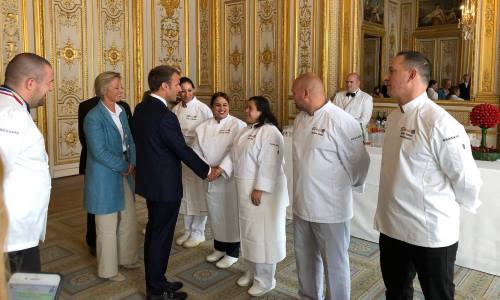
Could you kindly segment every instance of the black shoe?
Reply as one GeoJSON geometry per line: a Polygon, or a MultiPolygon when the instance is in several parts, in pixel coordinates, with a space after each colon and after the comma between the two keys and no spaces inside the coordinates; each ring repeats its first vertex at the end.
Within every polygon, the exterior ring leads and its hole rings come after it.
{"type": "Polygon", "coordinates": [[[172,281],[174,282],[168,282],[167,280],[166,286],[165,286],[167,291],[171,291],[174,292],[181,289],[183,287],[183,283],[182,282],[178,282],[172,281]]]}
{"type": "Polygon", "coordinates": [[[183,292],[167,291],[162,294],[158,295],[151,294],[147,294],[147,300],[183,300],[187,298],[187,293],[183,292]]]}

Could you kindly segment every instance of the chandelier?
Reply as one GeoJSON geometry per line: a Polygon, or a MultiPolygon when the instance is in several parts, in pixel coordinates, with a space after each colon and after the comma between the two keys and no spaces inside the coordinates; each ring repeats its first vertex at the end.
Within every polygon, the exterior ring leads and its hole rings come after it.
{"type": "Polygon", "coordinates": [[[458,27],[462,29],[463,37],[465,40],[469,40],[472,38],[474,31],[475,18],[476,10],[476,4],[477,0],[466,0],[460,7],[461,12],[461,16],[458,27]]]}

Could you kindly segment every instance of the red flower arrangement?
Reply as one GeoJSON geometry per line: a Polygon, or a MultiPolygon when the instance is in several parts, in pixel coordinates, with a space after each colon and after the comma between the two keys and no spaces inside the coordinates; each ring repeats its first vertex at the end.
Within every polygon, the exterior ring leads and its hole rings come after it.
{"type": "Polygon", "coordinates": [[[472,147],[472,150],[474,158],[482,160],[497,160],[500,154],[496,149],[486,147],[486,141],[487,129],[496,126],[500,121],[500,111],[495,105],[489,104],[479,104],[473,108],[470,114],[470,120],[472,125],[480,127],[482,135],[480,147],[472,147]]]}

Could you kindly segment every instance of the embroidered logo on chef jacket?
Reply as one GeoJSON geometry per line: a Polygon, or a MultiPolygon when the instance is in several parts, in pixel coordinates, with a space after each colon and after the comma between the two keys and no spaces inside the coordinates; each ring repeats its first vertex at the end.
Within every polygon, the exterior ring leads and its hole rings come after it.
{"type": "Polygon", "coordinates": [[[363,138],[363,137],[362,133],[361,135],[359,135],[355,137],[351,138],[351,141],[354,141],[358,139],[363,138]]]}
{"type": "Polygon", "coordinates": [[[249,140],[254,140],[256,136],[256,134],[252,134],[254,135],[250,135],[246,138],[249,140]]]}
{"type": "Polygon", "coordinates": [[[322,129],[315,127],[313,127],[311,133],[316,135],[323,136],[324,136],[324,134],[326,130],[327,129],[322,129]]]}
{"type": "Polygon", "coordinates": [[[221,129],[220,131],[219,129],[219,134],[229,134],[231,130],[232,129],[221,129]]]}
{"type": "Polygon", "coordinates": [[[188,115],[190,114],[186,115],[186,119],[189,120],[197,120],[197,115],[188,115]]]}
{"type": "Polygon", "coordinates": [[[3,132],[11,134],[19,135],[19,132],[17,131],[10,130],[8,129],[0,128],[0,132],[3,132]]]}
{"type": "Polygon", "coordinates": [[[459,135],[455,135],[450,137],[445,138],[444,137],[442,141],[445,142],[455,139],[459,137],[459,135]]]}
{"type": "Polygon", "coordinates": [[[415,130],[411,130],[406,128],[407,127],[401,127],[400,133],[400,137],[409,140],[413,140],[415,135],[415,130]]]}
{"type": "Polygon", "coordinates": [[[270,147],[271,146],[276,149],[278,155],[279,153],[279,145],[274,143],[270,143],[270,147]]]}

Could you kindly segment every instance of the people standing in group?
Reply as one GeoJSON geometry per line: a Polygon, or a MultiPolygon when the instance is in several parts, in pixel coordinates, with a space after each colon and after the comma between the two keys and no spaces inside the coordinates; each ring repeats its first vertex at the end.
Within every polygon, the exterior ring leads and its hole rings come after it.
{"type": "MultiPolygon", "coordinates": [[[[189,248],[195,247],[205,241],[205,228],[208,211],[206,201],[206,197],[207,183],[199,178],[190,168],[183,164],[182,171],[183,194],[180,212],[184,217],[184,233],[176,239],[176,244],[189,248]]],[[[185,141],[188,146],[192,146],[194,141],[196,127],[206,120],[213,117],[212,112],[208,106],[196,98],[194,94],[195,89],[194,84],[188,77],[181,77],[180,82],[181,91],[179,93],[181,101],[171,110],[178,118],[185,141]]]]}
{"type": "Polygon", "coordinates": [[[459,84],[460,92],[460,94],[464,100],[470,100],[471,96],[470,95],[471,86],[470,88],[470,75],[468,74],[464,74],[463,77],[463,82],[459,84]]]}
{"type": "Polygon", "coordinates": [[[88,112],[83,124],[87,145],[87,157],[85,173],[84,199],[85,207],[88,213],[95,215],[96,233],[96,250],[98,266],[98,276],[114,281],[123,281],[127,278],[117,270],[120,265],[128,269],[138,268],[137,222],[134,195],[134,172],[136,161],[135,145],[132,136],[127,117],[122,106],[116,103],[123,99],[124,92],[120,73],[108,71],[100,74],[96,77],[94,87],[96,96],[100,99],[98,104],[88,112]]]}
{"type": "MultiPolygon", "coordinates": [[[[100,100],[100,96],[95,96],[80,103],[78,107],[78,135],[81,146],[81,150],[79,164],[79,175],[85,175],[85,170],[87,158],[87,144],[85,134],[83,127],[84,120],[89,111],[93,108],[98,104],[100,100]]],[[[86,237],[86,242],[90,250],[90,253],[94,256],[96,256],[96,236],[95,215],[87,212],[86,237]]],[[[130,125],[132,114],[130,107],[126,102],[121,100],[116,103],[125,110],[129,124],[130,125]]]]}
{"type": "Polygon", "coordinates": [[[137,153],[136,180],[136,193],[145,198],[148,211],[148,221],[146,228],[144,247],[144,258],[147,300],[164,299],[186,299],[187,293],[178,291],[184,285],[180,282],[169,282],[165,276],[181,200],[183,193],[182,180],[181,161],[195,172],[197,176],[204,179],[209,175],[210,167],[202,160],[196,154],[185,142],[178,119],[167,107],[167,101],[174,101],[181,90],[179,71],[172,67],[163,65],[153,68],[148,75],[148,83],[151,93],[142,100],[135,108],[132,125],[137,153]]]}
{"type": "Polygon", "coordinates": [[[461,95],[460,91],[460,87],[459,86],[455,86],[450,89],[450,92],[447,97],[447,100],[464,101],[464,99],[460,97],[461,95]]]}
{"type": "Polygon", "coordinates": [[[420,52],[407,51],[398,53],[391,61],[389,69],[389,95],[399,101],[399,109],[393,110],[387,120],[380,175],[380,185],[375,220],[375,227],[380,233],[380,262],[382,275],[386,288],[386,299],[413,299],[413,280],[417,273],[425,299],[453,299],[455,289],[453,281],[454,267],[458,245],[460,206],[474,213],[481,203],[478,198],[481,181],[480,174],[471,153],[470,141],[464,127],[444,109],[436,104],[427,97],[426,91],[431,71],[431,62],[420,52]]]}
{"type": "MultiPolygon", "coordinates": [[[[216,262],[216,266],[223,269],[231,266],[238,260],[240,248],[240,237],[238,217],[238,207],[236,189],[234,178],[221,176],[214,181],[208,183],[208,189],[206,193],[207,204],[211,227],[214,234],[214,251],[205,258],[209,262],[216,262]]],[[[210,105],[212,109],[214,117],[203,122],[195,130],[195,140],[192,148],[211,166],[219,166],[224,158],[230,153],[233,142],[235,138],[241,129],[246,126],[246,123],[235,117],[230,114],[230,103],[228,95],[222,92],[218,92],[212,95],[210,105]]],[[[221,169],[218,169],[218,173],[221,173],[221,169]]]]}
{"type": "Polygon", "coordinates": [[[438,91],[438,99],[441,100],[446,100],[448,95],[450,92],[452,87],[452,83],[451,79],[446,79],[448,78],[444,79],[443,80],[443,85],[438,91]]]}
{"type": "Polygon", "coordinates": [[[3,183],[3,190],[8,219],[7,237],[4,249],[8,255],[11,272],[40,272],[41,268],[39,246],[39,242],[44,240],[46,231],[47,215],[51,186],[51,177],[49,172],[48,157],[45,148],[44,138],[31,116],[30,109],[44,105],[45,95],[53,89],[54,73],[49,62],[44,58],[32,53],[22,53],[15,56],[7,65],[5,71],[5,83],[0,88],[0,156],[4,164],[5,179],[3,183]]]}
{"type": "Polygon", "coordinates": [[[285,231],[286,211],[289,201],[284,168],[284,141],[276,118],[272,113],[269,101],[261,96],[254,96],[248,100],[245,110],[247,127],[241,129],[232,146],[231,155],[226,157],[221,165],[227,175],[233,174],[237,189],[238,197],[240,235],[241,241],[241,255],[245,260],[248,269],[243,276],[238,279],[237,284],[241,286],[247,286],[254,282],[247,292],[253,296],[261,296],[275,288],[276,284],[275,276],[277,263],[284,259],[286,255],[286,235],[285,231]]]}
{"type": "Polygon", "coordinates": [[[296,106],[300,111],[294,120],[293,141],[293,175],[294,188],[293,195],[294,245],[299,283],[299,296],[303,299],[323,299],[323,275],[326,279],[327,294],[325,299],[350,299],[350,274],[348,250],[350,238],[350,221],[353,216],[353,188],[362,189],[368,171],[370,159],[363,143],[363,135],[358,121],[349,114],[327,100],[321,79],[316,74],[306,73],[299,76],[293,83],[292,92],[296,106]]]}
{"type": "Polygon", "coordinates": [[[369,123],[372,116],[373,104],[373,97],[359,88],[361,83],[359,74],[355,73],[349,73],[345,82],[346,86],[346,90],[337,93],[333,99],[333,103],[354,117],[358,122],[358,126],[363,129],[363,136],[366,141],[368,137],[367,130],[368,123],[369,123]]]}

